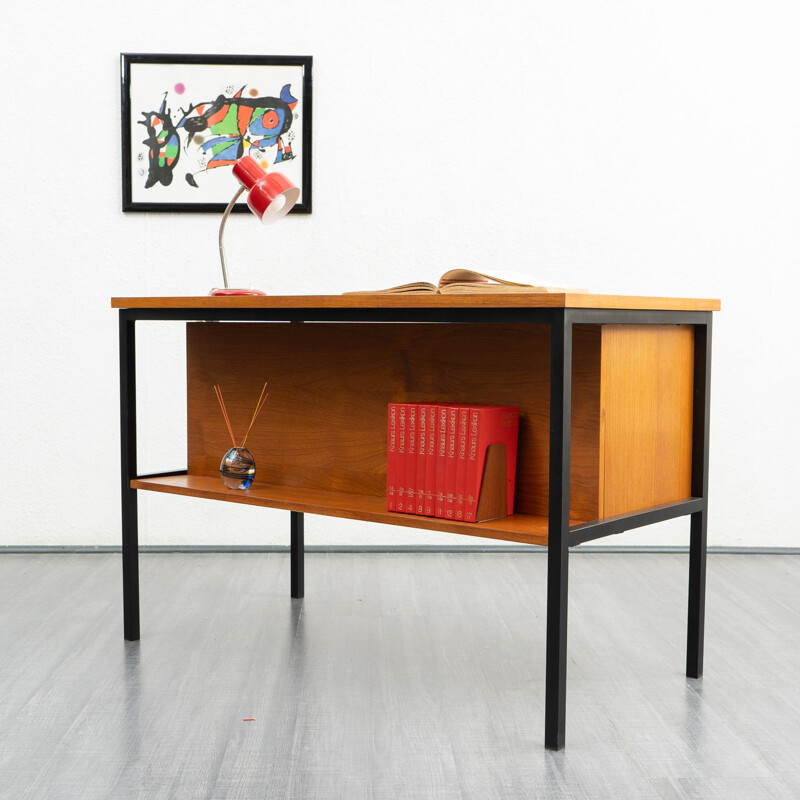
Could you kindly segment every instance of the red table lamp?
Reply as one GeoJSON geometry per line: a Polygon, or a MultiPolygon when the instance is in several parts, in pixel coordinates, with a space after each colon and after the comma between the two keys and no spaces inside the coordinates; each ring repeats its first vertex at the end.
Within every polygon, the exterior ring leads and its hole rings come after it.
{"type": "Polygon", "coordinates": [[[251,211],[266,225],[271,224],[286,215],[296,203],[301,191],[283,174],[276,172],[267,172],[251,156],[244,156],[233,165],[233,173],[241,185],[225,210],[219,229],[219,248],[223,277],[224,288],[211,290],[209,294],[213,296],[254,295],[265,295],[262,291],[255,289],[230,288],[228,282],[223,237],[226,222],[234,205],[243,192],[248,191],[247,204],[251,211]]]}

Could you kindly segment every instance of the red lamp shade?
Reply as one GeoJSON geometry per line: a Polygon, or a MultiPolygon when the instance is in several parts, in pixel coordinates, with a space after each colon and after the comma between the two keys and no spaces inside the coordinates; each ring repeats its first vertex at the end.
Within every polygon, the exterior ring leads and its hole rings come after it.
{"type": "Polygon", "coordinates": [[[247,205],[256,216],[265,224],[271,224],[287,214],[296,203],[301,191],[285,175],[276,172],[268,173],[251,156],[244,156],[233,165],[233,173],[240,183],[247,191],[247,205]]]}

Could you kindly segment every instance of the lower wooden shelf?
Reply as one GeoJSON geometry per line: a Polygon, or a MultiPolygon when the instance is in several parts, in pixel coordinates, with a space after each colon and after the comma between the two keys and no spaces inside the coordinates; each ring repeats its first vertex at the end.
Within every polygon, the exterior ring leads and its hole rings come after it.
{"type": "MultiPolygon", "coordinates": [[[[385,510],[385,498],[256,483],[246,491],[230,490],[224,487],[219,478],[182,474],[169,476],[139,478],[131,481],[131,488],[281,509],[306,513],[345,518],[512,541],[529,544],[546,545],[548,541],[548,521],[546,517],[521,514],[477,524],[456,522],[428,517],[389,512],[385,510]]],[[[577,519],[570,524],[581,524],[577,519]]]]}

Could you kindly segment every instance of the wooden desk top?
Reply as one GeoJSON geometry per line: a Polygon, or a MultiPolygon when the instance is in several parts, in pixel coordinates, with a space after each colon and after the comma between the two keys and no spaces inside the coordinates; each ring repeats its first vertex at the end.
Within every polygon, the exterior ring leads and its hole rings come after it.
{"type": "Polygon", "coordinates": [[[578,293],[487,293],[476,294],[376,294],[244,296],[230,297],[192,296],[164,297],[117,297],[111,299],[111,307],[127,309],[143,308],[166,309],[197,308],[243,309],[252,308],[452,308],[474,307],[495,308],[583,308],[690,311],[718,311],[722,305],[718,299],[625,296],[578,293]]]}

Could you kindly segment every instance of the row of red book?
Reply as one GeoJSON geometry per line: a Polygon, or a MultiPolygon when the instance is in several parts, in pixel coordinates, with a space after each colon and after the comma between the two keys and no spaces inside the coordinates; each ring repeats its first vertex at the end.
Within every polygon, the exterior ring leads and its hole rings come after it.
{"type": "Polygon", "coordinates": [[[479,522],[506,516],[513,512],[519,416],[517,407],[434,403],[390,403],[388,409],[387,483],[387,510],[466,522],[479,522]]]}

